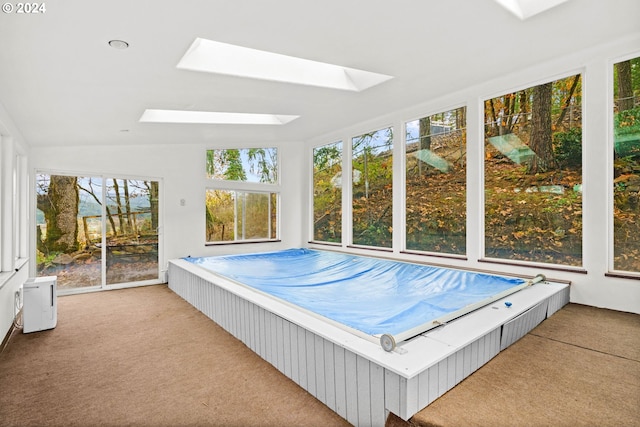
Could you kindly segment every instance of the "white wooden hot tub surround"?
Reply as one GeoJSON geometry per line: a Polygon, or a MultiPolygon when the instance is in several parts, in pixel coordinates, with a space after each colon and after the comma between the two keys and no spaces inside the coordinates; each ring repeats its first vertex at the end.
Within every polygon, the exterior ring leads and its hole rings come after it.
{"type": "Polygon", "coordinates": [[[543,283],[534,285],[399,345],[404,353],[386,352],[376,343],[362,338],[287,303],[246,286],[217,275],[180,258],[169,262],[169,288],[241,341],[264,359],[352,424],[359,426],[383,426],[389,411],[406,420],[457,384],[549,316],[569,302],[569,290],[567,284],[543,283]],[[503,304],[506,299],[513,304],[508,308],[503,304]]]}

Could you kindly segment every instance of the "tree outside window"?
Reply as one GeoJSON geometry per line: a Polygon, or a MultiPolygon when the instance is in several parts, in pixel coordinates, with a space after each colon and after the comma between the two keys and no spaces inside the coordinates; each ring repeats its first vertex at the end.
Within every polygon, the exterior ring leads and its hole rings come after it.
{"type": "Polygon", "coordinates": [[[245,149],[222,149],[206,150],[206,167],[207,177],[211,179],[216,188],[207,188],[205,197],[206,243],[229,243],[241,241],[265,241],[277,239],[278,207],[278,192],[267,190],[278,183],[278,155],[276,148],[249,148],[245,149]],[[241,183],[233,185],[248,188],[228,188],[227,182],[241,183]],[[254,188],[264,186],[264,191],[254,188]]]}
{"type": "Polygon", "coordinates": [[[613,192],[614,196],[613,217],[614,233],[613,240],[613,264],[614,270],[634,272],[640,272],[640,231],[639,204],[640,182],[640,58],[638,57],[614,64],[614,77],[613,128],[614,142],[613,171],[613,192]]]}
{"type": "Polygon", "coordinates": [[[581,75],[576,75],[486,100],[484,104],[485,134],[485,159],[484,163],[485,189],[485,257],[575,266],[582,266],[582,138],[581,75]]]}
{"type": "Polygon", "coordinates": [[[425,117],[406,123],[406,144],[405,148],[406,160],[406,210],[405,214],[406,228],[406,249],[420,251],[454,254],[464,254],[466,250],[466,107],[455,109],[425,117]]]}
{"type": "Polygon", "coordinates": [[[342,236],[342,141],[314,148],[313,153],[313,241],[340,243],[342,236]]]}
{"type": "Polygon", "coordinates": [[[393,128],[386,128],[374,132],[368,133],[352,138],[352,167],[353,171],[352,184],[352,213],[353,217],[352,228],[352,240],[355,245],[392,248],[392,189],[393,173],[392,169],[393,159],[393,128]]]}

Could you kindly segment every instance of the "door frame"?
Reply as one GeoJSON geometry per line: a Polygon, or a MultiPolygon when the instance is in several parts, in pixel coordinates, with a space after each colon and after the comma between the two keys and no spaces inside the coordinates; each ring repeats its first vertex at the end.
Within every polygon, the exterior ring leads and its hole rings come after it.
{"type": "MultiPolygon", "coordinates": [[[[31,234],[29,251],[34,262],[30,262],[30,276],[35,277],[37,273],[36,255],[37,251],[36,215],[37,211],[36,176],[41,175],[58,175],[80,177],[93,177],[100,178],[103,183],[108,179],[148,181],[158,181],[158,253],[157,257],[158,265],[157,277],[153,279],[119,283],[110,285],[106,284],[106,240],[106,208],[104,202],[102,206],[102,235],[101,256],[101,270],[100,285],[65,289],[56,288],[58,296],[92,292],[160,284],[166,282],[166,270],[162,267],[165,263],[164,244],[164,182],[162,178],[157,177],[132,175],[113,173],[108,173],[65,171],[46,169],[35,169],[32,176],[30,204],[31,217],[29,221],[31,234]]],[[[105,199],[106,186],[102,184],[102,198],[105,199]]]]}

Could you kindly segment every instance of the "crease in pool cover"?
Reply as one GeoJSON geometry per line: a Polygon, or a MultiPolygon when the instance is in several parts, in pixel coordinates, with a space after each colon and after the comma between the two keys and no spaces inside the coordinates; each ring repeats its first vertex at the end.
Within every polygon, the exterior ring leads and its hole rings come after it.
{"type": "Polygon", "coordinates": [[[215,273],[244,284],[330,319],[370,335],[385,334],[398,334],[485,300],[490,301],[492,296],[526,283],[523,279],[388,260],[302,248],[278,251],[238,255],[230,255],[195,258],[188,257],[184,259],[215,273]]]}

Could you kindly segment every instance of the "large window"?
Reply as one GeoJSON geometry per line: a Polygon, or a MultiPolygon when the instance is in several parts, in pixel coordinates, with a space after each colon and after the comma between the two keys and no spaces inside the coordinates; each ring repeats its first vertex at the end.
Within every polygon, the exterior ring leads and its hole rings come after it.
{"type": "Polygon", "coordinates": [[[206,150],[206,173],[210,181],[205,195],[206,243],[229,243],[247,241],[265,241],[277,239],[278,207],[278,154],[276,148],[250,148],[246,149],[224,149],[206,150]]]}
{"type": "Polygon", "coordinates": [[[224,190],[207,189],[206,198],[207,242],[227,242],[272,239],[276,239],[276,215],[277,193],[267,193],[224,190]]]}
{"type": "Polygon", "coordinates": [[[614,243],[613,266],[615,270],[634,272],[640,272],[640,217],[639,213],[640,173],[640,58],[637,57],[614,64],[614,118],[613,122],[614,148],[613,181],[614,203],[614,243]]]}
{"type": "Polygon", "coordinates": [[[577,75],[485,100],[485,160],[484,164],[485,188],[485,257],[575,266],[582,266],[582,142],[581,75],[577,75]]]}
{"type": "Polygon", "coordinates": [[[406,123],[406,249],[412,250],[456,254],[465,254],[466,248],[466,107],[456,109],[422,118],[406,123]]]}
{"type": "Polygon", "coordinates": [[[392,128],[386,128],[374,132],[368,133],[352,138],[352,167],[353,171],[352,186],[352,242],[356,245],[391,248],[392,244],[392,191],[393,171],[392,167],[393,133],[392,128]]]}
{"type": "Polygon", "coordinates": [[[326,242],[341,243],[342,237],[342,141],[314,148],[313,153],[313,240],[326,242]]]}

